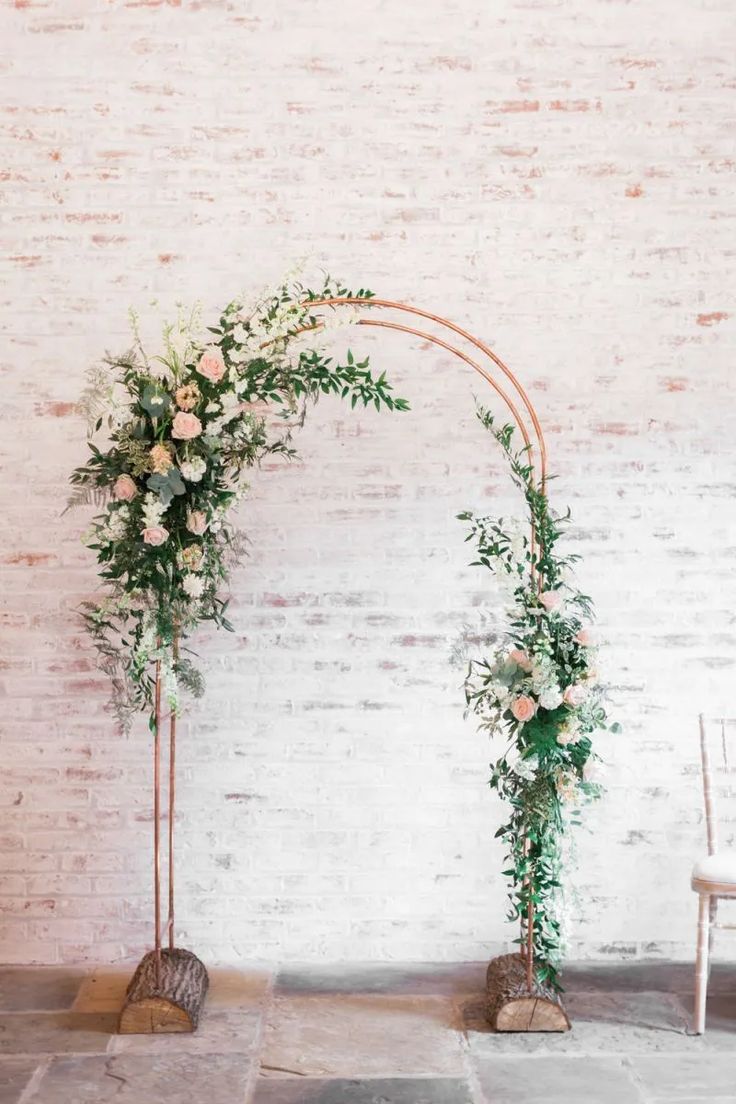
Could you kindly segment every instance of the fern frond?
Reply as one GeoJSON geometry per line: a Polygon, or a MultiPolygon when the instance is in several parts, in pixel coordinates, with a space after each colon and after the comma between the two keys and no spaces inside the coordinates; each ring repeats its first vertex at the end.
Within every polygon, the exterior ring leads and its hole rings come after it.
{"type": "Polygon", "coordinates": [[[93,505],[97,507],[101,507],[107,504],[111,496],[111,488],[92,485],[80,485],[73,490],[68,499],[66,507],[62,513],[62,517],[67,511],[84,506],[93,505]]]}

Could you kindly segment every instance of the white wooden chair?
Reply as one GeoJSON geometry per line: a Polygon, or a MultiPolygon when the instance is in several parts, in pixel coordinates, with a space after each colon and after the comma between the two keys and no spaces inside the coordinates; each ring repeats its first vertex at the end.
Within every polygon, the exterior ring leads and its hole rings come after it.
{"type": "MultiPolygon", "coordinates": [[[[721,924],[716,921],[719,898],[736,898],[736,850],[718,850],[718,827],[715,794],[706,719],[700,714],[700,739],[708,855],[693,866],[691,881],[692,889],[699,894],[699,904],[695,984],[695,1007],[693,1029],[694,1034],[704,1034],[707,991],[714,929],[736,929],[734,924],[721,924]]],[[[736,720],[722,720],[713,723],[719,727],[720,752],[724,767],[715,768],[729,774],[733,773],[729,763],[726,737],[728,729],[736,729],[736,720]]]]}

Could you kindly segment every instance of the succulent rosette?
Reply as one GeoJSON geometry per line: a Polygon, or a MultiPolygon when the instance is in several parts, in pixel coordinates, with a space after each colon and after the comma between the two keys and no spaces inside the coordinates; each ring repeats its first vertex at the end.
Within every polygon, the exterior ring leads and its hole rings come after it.
{"type": "Polygon", "coordinates": [[[103,366],[92,369],[80,406],[90,422],[89,460],[73,472],[71,506],[93,502],[104,507],[83,539],[96,553],[106,592],[103,601],[85,604],[84,617],[113,683],[113,701],[120,721],[126,726],[138,708],[153,708],[154,662],[159,663],[170,708],[178,710],[180,684],[198,696],[202,691],[202,678],[181,642],[203,621],[229,629],[225,589],[230,570],[242,552],[242,538],[233,525],[232,510],[247,490],[247,471],[268,455],[292,456],[291,431],[302,422],[307,406],[324,394],[335,394],[357,405],[403,411],[408,403],[393,396],[384,375],[373,377],[367,359],[358,362],[349,351],[344,364],[323,353],[324,333],[331,323],[309,311],[311,301],[334,298],[371,299],[369,291],[353,292],[328,280],[318,291],[290,282],[250,303],[238,299],[227,306],[216,325],[203,332],[197,309],[164,328],[163,352],[149,359],[141,341],[137,319],[133,316],[133,348],[122,357],[108,357],[103,366]]]}
{"type": "Polygon", "coordinates": [[[544,488],[537,485],[527,450],[513,450],[513,426],[497,428],[491,414],[479,407],[479,418],[500,444],[528,507],[527,532],[513,523],[465,512],[457,516],[472,525],[467,539],[475,542],[479,554],[475,564],[493,571],[510,597],[509,631],[490,657],[470,661],[466,683],[467,708],[491,736],[503,736],[507,749],[492,765],[490,784],[511,805],[510,819],[497,831],[507,848],[511,918],[527,922],[531,907],[538,980],[559,987],[558,971],[563,943],[560,914],[561,841],[569,823],[576,823],[579,806],[601,795],[602,787],[596,780],[595,733],[602,730],[618,731],[620,726],[608,724],[603,691],[597,680],[592,601],[575,586],[573,568],[578,556],[560,554],[556,547],[571,516],[553,514],[544,488]]]}

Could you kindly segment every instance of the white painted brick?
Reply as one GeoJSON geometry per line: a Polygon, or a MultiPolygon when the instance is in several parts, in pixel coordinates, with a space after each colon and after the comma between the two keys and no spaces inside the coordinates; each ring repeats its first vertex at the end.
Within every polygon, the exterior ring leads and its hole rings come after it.
{"type": "MultiPolygon", "coordinates": [[[[263,285],[305,251],[343,278],[445,314],[489,342],[527,384],[547,432],[556,503],[573,506],[582,583],[598,602],[604,669],[625,734],[604,743],[612,787],[577,840],[570,952],[585,956],[690,955],[694,931],[688,867],[704,846],[696,757],[696,712],[729,709],[736,656],[734,317],[732,94],[726,62],[734,21],[727,1],[625,3],[438,0],[330,5],[108,5],[52,0],[3,10],[9,108],[0,135],[5,173],[0,228],[3,286],[2,404],[0,731],[0,959],[14,963],[135,959],[150,941],[150,783],[145,725],[123,740],[105,709],[106,688],[73,611],[95,588],[93,559],[77,542],[85,517],[59,514],[69,469],[84,456],[83,427],[72,411],[86,366],[107,350],[126,347],[126,306],[135,303],[151,326],[150,300],[202,299],[212,311],[243,287],[263,285]]],[[[491,400],[458,362],[397,334],[360,332],[361,343],[413,403],[406,417],[352,416],[335,402],[323,402],[300,437],[301,463],[265,465],[241,514],[253,546],[233,582],[234,635],[203,632],[196,644],[208,667],[209,694],[180,727],[179,938],[207,959],[479,959],[508,943],[500,848],[492,838],[502,810],[486,788],[490,750],[462,717],[461,671],[447,663],[461,632],[477,633],[482,608],[499,627],[500,602],[492,581],[471,567],[456,514],[462,507],[508,514],[519,507],[498,454],[472,418],[472,393],[491,400]]]]}

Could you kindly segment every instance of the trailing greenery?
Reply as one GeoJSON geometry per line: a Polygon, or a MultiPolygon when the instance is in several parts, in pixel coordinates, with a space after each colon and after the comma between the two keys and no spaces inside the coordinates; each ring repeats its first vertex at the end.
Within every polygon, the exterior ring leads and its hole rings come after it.
{"type": "Polygon", "coordinates": [[[323,352],[324,331],[355,321],[355,312],[318,318],[309,303],[326,298],[371,300],[372,293],[362,288],[355,292],[327,278],[322,288],[312,289],[288,282],[252,303],[230,302],[213,328],[203,332],[197,309],[164,328],[163,353],[149,358],[141,342],[137,318],[132,314],[133,347],[122,356],[110,357],[90,372],[80,406],[89,419],[89,459],[72,473],[70,506],[93,504],[105,508],[93,522],[84,540],[96,554],[106,593],[102,601],[86,604],[82,615],[100,654],[100,664],[112,680],[115,711],[124,727],[139,709],[153,710],[156,664],[162,673],[169,708],[179,710],[179,687],[200,696],[204,681],[182,642],[204,621],[229,630],[226,588],[231,567],[242,555],[244,542],[232,525],[232,509],[247,490],[247,471],[270,455],[295,456],[291,433],[303,423],[308,407],[324,395],[336,395],[356,406],[405,411],[409,404],[394,396],[384,374],[373,375],[367,357],[359,360],[349,350],[343,364],[323,352]]]}
{"type": "Polygon", "coordinates": [[[509,818],[496,832],[506,845],[510,903],[509,920],[523,922],[519,942],[525,942],[530,903],[533,907],[533,940],[537,980],[559,988],[558,968],[563,947],[559,910],[562,836],[569,822],[576,823],[578,806],[602,793],[594,778],[592,737],[596,731],[608,727],[602,692],[598,686],[589,626],[593,616],[591,600],[573,585],[571,569],[578,557],[559,554],[557,546],[570,519],[569,511],[561,517],[551,510],[545,490],[536,483],[528,449],[515,450],[513,425],[497,426],[491,413],[479,406],[478,417],[499,444],[508,460],[513,480],[524,495],[530,524],[528,535],[503,520],[463,513],[458,518],[471,524],[467,540],[476,542],[478,558],[473,562],[494,572],[510,593],[511,609],[505,641],[491,657],[470,662],[466,683],[467,708],[492,737],[502,737],[507,746],[492,765],[490,784],[510,806],[509,818]]]}

